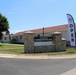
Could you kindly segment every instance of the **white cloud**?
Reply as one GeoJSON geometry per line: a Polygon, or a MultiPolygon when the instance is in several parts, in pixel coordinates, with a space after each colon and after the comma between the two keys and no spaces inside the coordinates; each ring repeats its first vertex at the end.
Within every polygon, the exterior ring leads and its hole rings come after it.
{"type": "Polygon", "coordinates": [[[6,13],[10,14],[13,12],[9,11],[6,13]]]}

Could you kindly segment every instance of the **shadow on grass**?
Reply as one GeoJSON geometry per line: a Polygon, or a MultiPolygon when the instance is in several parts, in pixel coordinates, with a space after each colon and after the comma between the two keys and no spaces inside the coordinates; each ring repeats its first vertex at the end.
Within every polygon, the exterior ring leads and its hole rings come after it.
{"type": "Polygon", "coordinates": [[[4,46],[2,45],[0,44],[0,46],[4,46]]]}

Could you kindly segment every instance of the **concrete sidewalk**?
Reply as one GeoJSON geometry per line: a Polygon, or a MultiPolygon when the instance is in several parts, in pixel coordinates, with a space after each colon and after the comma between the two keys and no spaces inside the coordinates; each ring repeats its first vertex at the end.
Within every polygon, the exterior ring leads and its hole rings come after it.
{"type": "Polygon", "coordinates": [[[0,57],[9,58],[15,58],[17,56],[13,54],[0,54],[0,57]]]}
{"type": "Polygon", "coordinates": [[[76,58],[76,55],[54,55],[56,56],[52,55],[48,56],[49,55],[44,55],[34,56],[30,56],[24,55],[26,56],[21,55],[23,56],[20,55],[18,56],[16,56],[16,58],[20,58],[31,59],[59,59],[72,58],[76,58]]]}
{"type": "Polygon", "coordinates": [[[59,59],[72,58],[76,58],[76,54],[74,55],[49,55],[51,56],[47,55],[28,55],[20,54],[22,55],[9,54],[0,54],[0,57],[9,58],[18,58],[31,59],[59,59]]]}
{"type": "Polygon", "coordinates": [[[73,69],[62,74],[59,75],[76,75],[76,68],[73,69]]]}

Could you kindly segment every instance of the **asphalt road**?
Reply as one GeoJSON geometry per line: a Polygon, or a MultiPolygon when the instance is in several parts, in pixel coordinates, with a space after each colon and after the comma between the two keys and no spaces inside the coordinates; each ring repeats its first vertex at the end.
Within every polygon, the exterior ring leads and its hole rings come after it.
{"type": "Polygon", "coordinates": [[[59,75],[70,70],[74,68],[76,68],[76,59],[75,58],[73,59],[74,58],[70,59],[21,59],[17,58],[19,59],[15,58],[0,58],[0,75],[59,75]]]}

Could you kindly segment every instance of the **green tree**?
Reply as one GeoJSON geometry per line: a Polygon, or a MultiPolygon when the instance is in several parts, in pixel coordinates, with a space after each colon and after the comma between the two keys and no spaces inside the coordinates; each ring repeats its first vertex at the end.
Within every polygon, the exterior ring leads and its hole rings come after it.
{"type": "Polygon", "coordinates": [[[6,32],[4,33],[9,34],[9,24],[7,18],[0,13],[0,39],[2,39],[3,32],[6,32]]]}

